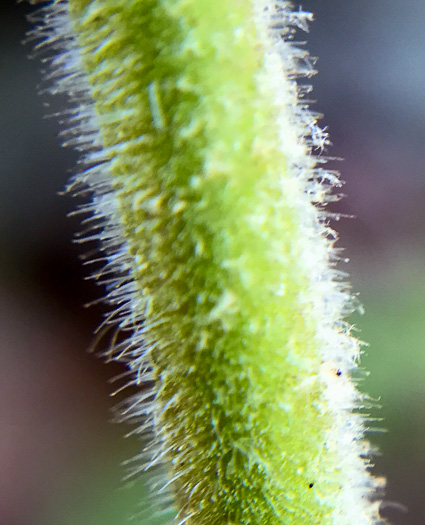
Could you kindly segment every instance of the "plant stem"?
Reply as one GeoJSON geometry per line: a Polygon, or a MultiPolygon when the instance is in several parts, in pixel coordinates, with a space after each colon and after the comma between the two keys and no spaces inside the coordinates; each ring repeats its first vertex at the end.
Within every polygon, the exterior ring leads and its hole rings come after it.
{"type": "Polygon", "coordinates": [[[311,14],[293,10],[288,1],[244,0],[68,0],[58,0],[46,9],[47,40],[63,51],[55,60],[60,72],[55,90],[68,92],[78,104],[70,133],[83,153],[83,171],[73,182],[94,192],[90,212],[102,221],[99,236],[114,280],[108,287],[108,298],[117,310],[116,322],[132,336],[118,352],[134,372],[134,383],[154,382],[151,399],[142,384],[131,414],[147,428],[153,428],[157,451],[149,463],[163,463],[170,482],[169,493],[181,524],[378,524],[378,504],[369,500],[380,483],[369,475],[362,417],[353,411],[365,404],[350,378],[361,351],[343,318],[350,306],[350,294],[335,268],[334,233],[329,227],[324,207],[338,178],[321,167],[322,159],[311,154],[328,140],[304,102],[306,89],[296,85],[295,76],[309,76],[313,71],[308,54],[290,40],[295,26],[305,29],[311,14]]]}

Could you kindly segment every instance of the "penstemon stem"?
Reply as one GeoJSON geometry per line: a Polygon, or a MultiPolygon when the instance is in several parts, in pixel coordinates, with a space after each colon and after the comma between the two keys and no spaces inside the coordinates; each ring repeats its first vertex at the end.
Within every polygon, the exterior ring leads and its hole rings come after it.
{"type": "Polygon", "coordinates": [[[323,157],[312,155],[328,142],[304,100],[309,90],[294,79],[314,73],[308,54],[291,40],[296,28],[306,30],[312,14],[295,10],[286,0],[56,0],[42,10],[43,20],[35,33],[58,52],[53,60],[54,92],[67,92],[75,103],[67,139],[82,151],[81,170],[70,186],[87,190],[94,196],[89,208],[106,260],[103,276],[118,327],[132,335],[117,348],[117,357],[126,361],[140,390],[129,412],[155,440],[146,457],[146,466],[161,465],[170,503],[176,510],[177,524],[313,524],[360,525],[380,522],[377,502],[372,499],[381,482],[370,475],[362,415],[355,411],[366,403],[350,378],[361,352],[343,317],[350,309],[350,294],[335,268],[334,234],[324,209],[339,178],[322,167],[323,157]]]}

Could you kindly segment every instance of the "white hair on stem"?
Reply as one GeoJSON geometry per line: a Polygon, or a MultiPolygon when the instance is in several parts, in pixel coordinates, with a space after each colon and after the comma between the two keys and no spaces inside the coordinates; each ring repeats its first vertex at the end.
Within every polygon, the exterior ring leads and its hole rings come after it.
{"type": "MultiPolygon", "coordinates": [[[[374,478],[369,473],[371,447],[363,439],[365,431],[365,417],[355,411],[367,405],[367,397],[358,392],[350,375],[356,369],[360,354],[359,342],[350,335],[350,328],[343,318],[354,308],[349,286],[340,279],[345,275],[335,268],[338,258],[334,243],[337,236],[328,223],[331,216],[323,207],[337,197],[331,192],[341,185],[337,173],[323,168],[326,160],[321,154],[329,143],[328,134],[317,123],[318,116],[309,109],[307,99],[311,89],[297,80],[314,75],[314,61],[305,50],[293,40],[296,30],[307,31],[313,14],[302,10],[294,11],[291,2],[283,0],[251,0],[260,43],[264,51],[264,66],[255,80],[263,97],[274,101],[280,148],[287,161],[290,177],[278,181],[283,191],[294,203],[302,234],[297,245],[299,263],[310,282],[301,299],[312,305],[322,350],[322,367],[317,378],[323,385],[333,421],[326,440],[326,446],[335,450],[340,461],[339,467],[346,482],[341,489],[333,515],[334,524],[367,525],[376,521],[378,503],[373,500],[378,490],[382,489],[382,480],[374,478]]],[[[30,35],[39,42],[36,47],[37,51],[52,50],[54,55],[48,59],[50,72],[46,76],[51,94],[65,94],[70,98],[72,109],[62,113],[68,127],[62,136],[65,145],[74,147],[81,155],[77,172],[67,189],[75,194],[90,194],[91,201],[78,211],[85,215],[83,241],[94,240],[100,244],[102,268],[93,277],[106,288],[106,300],[112,311],[103,323],[106,327],[113,326],[128,336],[126,340],[114,343],[114,358],[125,362],[132,374],[129,383],[140,388],[140,392],[119,410],[121,418],[134,420],[139,427],[134,431],[144,436],[156,434],[151,447],[147,447],[136,460],[137,471],[159,466],[160,493],[165,507],[170,503],[169,487],[182,473],[166,481],[161,466],[168,450],[155,423],[169,406],[158,408],[154,398],[158,387],[154,386],[149,355],[156,345],[145,343],[145,334],[154,323],[162,323],[160,316],[147,325],[143,313],[150,303],[138,291],[132,275],[133,264],[123,232],[119,207],[110,170],[110,158],[119,147],[105,148],[101,139],[99,119],[95,110],[79,47],[73,29],[66,0],[56,0],[40,10],[33,20],[37,25],[30,35]]],[[[155,126],[161,128],[164,124],[157,86],[153,81],[149,86],[149,100],[155,119],[155,126]]],[[[191,514],[182,517],[181,524],[190,520],[191,514]]],[[[179,399],[173,396],[168,403],[177,404],[179,399]]],[[[122,119],[121,115],[109,115],[111,119],[122,119]]]]}

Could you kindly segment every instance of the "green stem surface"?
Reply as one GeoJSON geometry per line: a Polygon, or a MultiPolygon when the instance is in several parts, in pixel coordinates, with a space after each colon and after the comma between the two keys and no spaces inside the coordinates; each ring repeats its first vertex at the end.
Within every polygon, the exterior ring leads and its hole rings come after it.
{"type": "MultiPolygon", "coordinates": [[[[146,323],[145,344],[153,346],[150,355],[156,386],[154,416],[156,432],[172,484],[171,489],[180,518],[190,525],[346,524],[339,499],[345,480],[337,447],[329,436],[339,421],[330,406],[323,374],[333,375],[331,364],[324,373],[323,343],[311,294],[312,279],[305,261],[317,254],[305,252],[303,207],[307,197],[291,171],[278,122],[274,90],[263,81],[268,75],[265,60],[267,50],[251,0],[69,0],[70,14],[86,72],[120,212],[122,230],[132,262],[132,273],[138,293],[133,301],[146,323]]],[[[327,244],[318,227],[318,247],[327,244]]],[[[330,381],[348,381],[335,375],[330,381]]],[[[294,134],[289,121],[287,135],[294,134]]],[[[344,325],[336,335],[345,335],[344,325]]]]}

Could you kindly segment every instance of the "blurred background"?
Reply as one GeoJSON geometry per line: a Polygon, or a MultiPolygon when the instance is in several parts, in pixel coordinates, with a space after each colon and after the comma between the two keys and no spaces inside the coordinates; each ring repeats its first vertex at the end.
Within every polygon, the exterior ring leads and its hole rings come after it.
{"type": "MultiPolygon", "coordinates": [[[[5,525],[118,525],[135,516],[134,523],[144,523],[137,504],[145,490],[141,482],[123,486],[124,469],[119,464],[137,452],[137,440],[122,437],[130,429],[110,423],[117,399],[109,397],[115,386],[109,381],[123,370],[87,352],[104,311],[99,304],[86,309],[82,306],[100,297],[100,290],[89,280],[79,258],[84,249],[70,241],[79,229],[78,219],[65,217],[76,205],[69,196],[58,197],[77,160],[73,151],[59,148],[59,123],[43,116],[59,111],[64,101],[36,95],[41,79],[39,60],[27,60],[32,47],[21,43],[29,26],[25,18],[31,7],[4,0],[0,4],[0,463],[0,524],[5,525]]],[[[368,343],[362,364],[371,373],[360,387],[383,407],[371,414],[384,420],[375,424],[369,437],[382,453],[375,458],[375,472],[388,477],[388,487],[382,513],[397,525],[425,524],[425,167],[425,3],[421,0],[337,0],[304,0],[302,8],[314,11],[316,20],[306,38],[312,55],[318,57],[318,74],[314,79],[314,109],[324,114],[321,125],[328,126],[333,144],[327,154],[345,161],[331,161],[329,167],[341,170],[346,197],[331,210],[357,217],[334,222],[349,262],[340,266],[350,273],[351,283],[366,311],[352,316],[359,338],[368,343]]]]}

